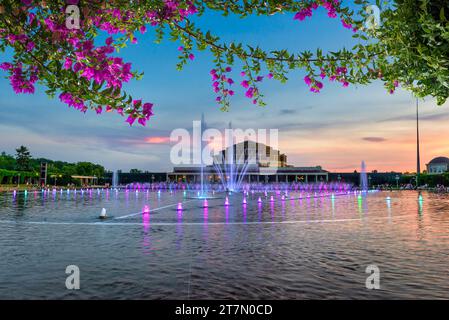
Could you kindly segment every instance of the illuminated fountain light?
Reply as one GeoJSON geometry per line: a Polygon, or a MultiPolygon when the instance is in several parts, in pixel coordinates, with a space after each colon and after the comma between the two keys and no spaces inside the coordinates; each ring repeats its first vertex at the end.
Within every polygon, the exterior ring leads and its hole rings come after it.
{"type": "Polygon", "coordinates": [[[247,204],[247,200],[245,196],[243,199],[243,205],[246,205],[247,204]]]}
{"type": "Polygon", "coordinates": [[[386,199],[387,201],[391,201],[391,197],[389,196],[387,196],[386,199]]]}
{"type": "Polygon", "coordinates": [[[70,189],[67,189],[67,195],[71,194],[70,193],[70,189]]]}
{"type": "Polygon", "coordinates": [[[150,209],[148,205],[145,205],[143,209],[143,214],[148,215],[150,213],[150,209]]]}
{"type": "Polygon", "coordinates": [[[268,195],[267,190],[266,192],[265,190],[264,195],[267,199],[268,195]]]}
{"type": "Polygon", "coordinates": [[[203,206],[204,208],[208,208],[208,200],[206,199],[204,199],[203,206]]]}
{"type": "Polygon", "coordinates": [[[262,200],[260,196],[258,199],[258,203],[262,203],[262,200]]]}
{"type": "Polygon", "coordinates": [[[225,204],[223,205],[227,206],[231,205],[229,203],[229,199],[227,196],[225,199],[225,204]]]}
{"type": "Polygon", "coordinates": [[[274,197],[272,195],[270,198],[270,202],[274,202],[274,197]]]}
{"type": "Polygon", "coordinates": [[[178,211],[182,211],[183,209],[182,203],[178,203],[177,208],[178,211]]]}
{"type": "Polygon", "coordinates": [[[423,202],[423,198],[421,194],[419,194],[418,200],[419,202],[423,202]]]}
{"type": "Polygon", "coordinates": [[[107,217],[106,210],[107,209],[103,208],[100,214],[99,218],[102,219],[106,219],[107,217]]]}
{"type": "Polygon", "coordinates": [[[27,197],[28,193],[28,191],[26,189],[24,192],[24,196],[27,197]]]}
{"type": "Polygon", "coordinates": [[[285,201],[285,196],[283,194],[281,197],[282,202],[283,201],[285,201]]]}

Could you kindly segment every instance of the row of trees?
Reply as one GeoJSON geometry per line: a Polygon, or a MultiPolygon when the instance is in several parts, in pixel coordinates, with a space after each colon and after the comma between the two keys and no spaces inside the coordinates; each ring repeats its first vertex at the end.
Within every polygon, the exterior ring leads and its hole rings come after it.
{"type": "Polygon", "coordinates": [[[52,178],[52,177],[57,178],[60,183],[77,183],[71,177],[75,175],[86,176],[95,176],[100,178],[104,176],[105,170],[103,166],[87,162],[70,163],[62,161],[55,161],[43,158],[33,158],[27,147],[22,146],[16,149],[16,153],[15,156],[2,152],[0,156],[0,183],[13,180],[17,182],[19,178],[24,182],[24,179],[31,180],[36,180],[39,178],[40,166],[42,162],[46,162],[48,166],[48,171],[47,176],[50,183],[52,178]]]}

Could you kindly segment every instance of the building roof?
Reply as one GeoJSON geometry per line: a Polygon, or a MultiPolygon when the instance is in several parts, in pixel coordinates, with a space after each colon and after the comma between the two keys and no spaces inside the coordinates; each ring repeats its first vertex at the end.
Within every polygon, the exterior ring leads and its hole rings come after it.
{"type": "Polygon", "coordinates": [[[429,165],[434,164],[449,164],[449,158],[445,157],[437,157],[433,159],[429,162],[429,165]]]}

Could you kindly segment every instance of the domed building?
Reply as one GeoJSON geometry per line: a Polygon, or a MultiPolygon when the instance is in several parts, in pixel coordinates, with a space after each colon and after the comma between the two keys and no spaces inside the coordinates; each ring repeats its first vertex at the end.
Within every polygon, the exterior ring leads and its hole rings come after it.
{"type": "Polygon", "coordinates": [[[440,174],[449,171],[449,158],[445,157],[437,157],[432,160],[426,165],[427,167],[427,172],[430,174],[440,174]]]}

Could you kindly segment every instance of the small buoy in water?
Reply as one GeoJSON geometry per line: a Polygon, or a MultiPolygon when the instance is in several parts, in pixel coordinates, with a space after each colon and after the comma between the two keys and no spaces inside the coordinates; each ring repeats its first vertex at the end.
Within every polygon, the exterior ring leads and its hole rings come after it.
{"type": "Polygon", "coordinates": [[[107,217],[106,210],[107,209],[103,208],[99,217],[101,219],[106,219],[107,217]]]}

